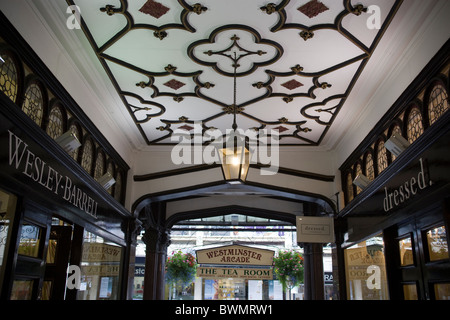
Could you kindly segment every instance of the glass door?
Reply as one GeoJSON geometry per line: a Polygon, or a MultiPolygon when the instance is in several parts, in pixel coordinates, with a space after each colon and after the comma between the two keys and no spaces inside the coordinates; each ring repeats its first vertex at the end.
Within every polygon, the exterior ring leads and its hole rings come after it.
{"type": "Polygon", "coordinates": [[[428,214],[418,218],[412,218],[407,222],[399,225],[392,240],[393,245],[392,247],[391,262],[397,271],[391,273],[391,282],[393,286],[397,285],[397,288],[393,288],[394,296],[404,300],[450,300],[450,262],[448,248],[448,241],[449,237],[447,228],[443,220],[440,221],[433,218],[434,214],[428,214]]]}
{"type": "Polygon", "coordinates": [[[67,270],[69,263],[72,233],[72,226],[66,225],[52,225],[50,234],[50,238],[48,243],[45,272],[41,298],[43,300],[65,300],[67,270]]]}

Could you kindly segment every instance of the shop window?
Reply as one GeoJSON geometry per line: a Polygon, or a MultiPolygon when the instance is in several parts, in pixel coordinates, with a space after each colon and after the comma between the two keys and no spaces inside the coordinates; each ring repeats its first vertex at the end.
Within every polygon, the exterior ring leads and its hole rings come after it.
{"type": "Polygon", "coordinates": [[[428,251],[428,255],[429,261],[437,261],[450,258],[449,257],[446,230],[444,226],[440,226],[442,227],[438,227],[428,230],[426,233],[428,251]]]}
{"type": "Polygon", "coordinates": [[[14,102],[16,102],[18,90],[18,67],[14,61],[11,55],[6,51],[0,51],[0,90],[14,102]]]}
{"type": "Polygon", "coordinates": [[[386,273],[384,249],[383,236],[380,234],[376,236],[347,248],[344,252],[345,260],[345,266],[347,293],[348,300],[389,300],[386,273]]]}
{"type": "Polygon", "coordinates": [[[113,243],[107,242],[101,237],[89,232],[85,231],[82,251],[81,268],[81,283],[77,295],[77,300],[115,300],[119,299],[119,281],[122,252],[122,247],[113,243]]]}
{"type": "Polygon", "coordinates": [[[0,191],[0,287],[1,289],[3,279],[4,271],[4,266],[6,266],[6,259],[10,245],[11,237],[11,229],[14,218],[17,200],[15,196],[1,190],[0,191]]]}
{"type": "Polygon", "coordinates": [[[85,170],[87,172],[90,174],[92,169],[94,148],[92,141],[89,139],[87,139],[84,144],[83,149],[82,157],[81,161],[81,165],[85,170]]]}
{"type": "Polygon", "coordinates": [[[428,106],[428,114],[430,125],[431,125],[449,109],[449,100],[448,95],[443,85],[437,83],[434,87],[430,95],[430,98],[428,106]]]}
{"type": "Polygon", "coordinates": [[[380,140],[377,145],[377,162],[378,174],[379,174],[387,168],[388,164],[386,149],[384,145],[384,141],[382,140],[380,140]]]}
{"type": "Polygon", "coordinates": [[[416,107],[412,109],[411,110],[408,116],[407,125],[407,137],[409,142],[412,143],[423,134],[424,130],[423,125],[421,111],[416,107]]]}
{"type": "Polygon", "coordinates": [[[32,119],[38,126],[42,125],[43,116],[44,112],[44,99],[42,90],[39,84],[33,80],[27,88],[24,95],[24,100],[22,105],[22,109],[28,117],[32,119]]]}
{"type": "Polygon", "coordinates": [[[51,110],[48,117],[48,124],[46,129],[46,133],[53,139],[55,139],[62,135],[64,132],[64,117],[60,107],[56,106],[51,109],[51,110]]]}

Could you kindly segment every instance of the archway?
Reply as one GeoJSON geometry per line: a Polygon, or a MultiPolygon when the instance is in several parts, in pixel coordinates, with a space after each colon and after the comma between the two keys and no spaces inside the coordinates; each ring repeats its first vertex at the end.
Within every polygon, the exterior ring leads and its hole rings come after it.
{"type": "MultiPolygon", "coordinates": [[[[334,215],[335,209],[333,201],[322,196],[299,191],[254,184],[234,186],[221,183],[213,186],[201,186],[195,189],[185,190],[177,190],[173,192],[142,197],[135,203],[134,207],[139,212],[139,218],[143,223],[145,231],[143,238],[146,246],[146,263],[144,286],[144,299],[164,299],[164,273],[167,254],[167,247],[170,243],[170,230],[178,222],[183,220],[224,215],[232,213],[279,220],[295,226],[296,215],[318,216],[323,215],[334,215]]],[[[318,274],[316,270],[323,270],[322,253],[322,245],[302,244],[304,248],[305,266],[305,299],[323,299],[323,271],[318,274]]]]}

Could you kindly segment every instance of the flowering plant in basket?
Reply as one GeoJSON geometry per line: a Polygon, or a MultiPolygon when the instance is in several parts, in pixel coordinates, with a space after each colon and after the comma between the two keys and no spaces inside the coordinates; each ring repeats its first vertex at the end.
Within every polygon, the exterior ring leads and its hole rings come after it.
{"type": "Polygon", "coordinates": [[[274,271],[278,279],[281,283],[284,291],[288,288],[291,288],[303,282],[303,270],[304,272],[303,258],[301,254],[293,250],[288,251],[279,251],[277,257],[274,257],[273,261],[274,271]]]}
{"type": "Polygon", "coordinates": [[[184,254],[181,250],[168,257],[166,264],[166,280],[170,283],[174,283],[181,282],[184,286],[188,286],[195,278],[197,265],[196,258],[192,254],[188,253],[184,254]]]}

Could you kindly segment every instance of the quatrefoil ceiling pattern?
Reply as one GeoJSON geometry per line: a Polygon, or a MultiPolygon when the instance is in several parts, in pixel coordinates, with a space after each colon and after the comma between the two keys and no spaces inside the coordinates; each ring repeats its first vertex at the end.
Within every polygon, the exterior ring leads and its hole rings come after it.
{"type": "Polygon", "coordinates": [[[319,145],[341,109],[345,107],[345,100],[402,2],[398,0],[376,0],[378,11],[367,10],[374,1],[360,0],[354,3],[349,0],[285,0],[270,2],[263,0],[132,0],[68,0],[68,4],[80,7],[83,29],[104,68],[147,144],[175,144],[170,138],[178,128],[192,135],[214,127],[225,133],[232,125],[234,111],[239,129],[250,130],[266,129],[279,131],[281,145],[319,145]],[[234,56],[237,61],[236,74],[236,105],[233,104],[234,72],[234,56]],[[380,28],[368,28],[367,20],[376,22],[379,13],[380,28]]]}

